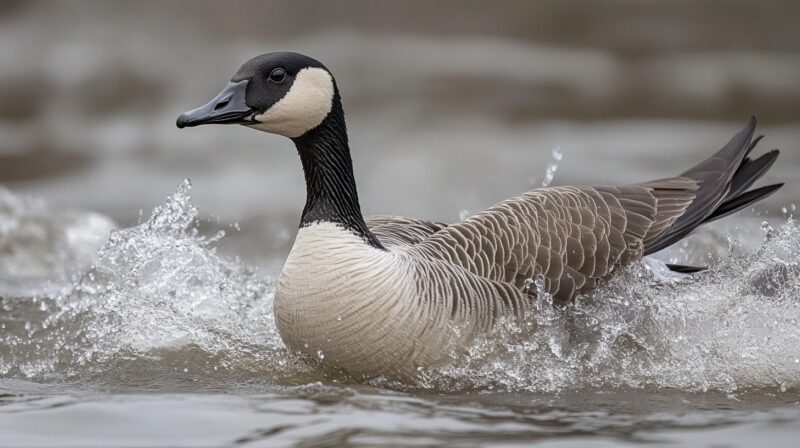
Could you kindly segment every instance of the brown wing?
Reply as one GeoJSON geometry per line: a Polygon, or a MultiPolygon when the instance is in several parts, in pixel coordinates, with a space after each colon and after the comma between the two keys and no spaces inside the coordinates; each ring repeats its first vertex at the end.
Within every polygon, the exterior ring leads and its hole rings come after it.
{"type": "Polygon", "coordinates": [[[418,244],[443,228],[447,227],[447,224],[442,223],[388,215],[378,215],[369,217],[365,220],[367,225],[370,229],[386,247],[401,246],[408,246],[418,244]]]}
{"type": "Polygon", "coordinates": [[[412,249],[421,256],[444,259],[488,280],[510,283],[521,289],[525,288],[529,279],[543,278],[545,289],[559,301],[569,300],[580,292],[594,288],[598,280],[606,276],[616,267],[640,256],[648,242],[667,228],[681,215],[694,198],[697,184],[693,179],[673,178],[641,184],[613,187],[563,187],[535,190],[503,202],[462,222],[446,227],[412,249]]]}
{"type": "Polygon", "coordinates": [[[446,260],[484,278],[524,288],[525,281],[541,275],[547,290],[558,300],[569,300],[580,292],[590,289],[616,267],[638,257],[663,249],[684,237],[700,224],[734,213],[774,193],[782,184],[771,185],[751,190],[746,190],[765,173],[780,154],[776,149],[752,160],[748,156],[761,138],[753,139],[757,120],[751,118],[750,122],[714,155],[677,177],[618,187],[566,187],[536,190],[506,201],[463,222],[449,226],[412,248],[421,255],[446,260]]]}

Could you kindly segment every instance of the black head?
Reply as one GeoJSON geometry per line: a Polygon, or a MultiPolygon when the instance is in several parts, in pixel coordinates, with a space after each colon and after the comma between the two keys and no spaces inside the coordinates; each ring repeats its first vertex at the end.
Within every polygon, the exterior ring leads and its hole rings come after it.
{"type": "Polygon", "coordinates": [[[205,105],[180,115],[176,123],[179,128],[210,124],[243,124],[263,131],[296,138],[317,127],[331,111],[336,91],[335,81],[325,66],[318,61],[302,54],[287,52],[275,52],[258,56],[244,63],[221,93],[205,105]]]}

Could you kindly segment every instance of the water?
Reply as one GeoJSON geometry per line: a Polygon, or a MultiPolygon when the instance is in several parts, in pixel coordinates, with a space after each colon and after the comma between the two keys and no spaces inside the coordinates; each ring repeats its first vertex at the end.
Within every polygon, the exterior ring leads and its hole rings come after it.
{"type": "Polygon", "coordinates": [[[4,417],[1,424],[5,446],[182,446],[205,447],[234,446],[442,446],[525,446],[535,443],[545,446],[582,446],[595,447],[648,445],[657,443],[661,446],[754,446],[768,433],[772,446],[795,446],[798,414],[795,402],[772,396],[743,397],[747,403],[712,393],[700,397],[675,393],[584,392],[577,394],[544,395],[530,394],[453,395],[403,394],[361,386],[333,387],[316,384],[292,388],[264,388],[225,394],[113,394],[81,391],[79,396],[60,394],[17,383],[7,385],[26,392],[26,398],[3,397],[4,417]],[[35,413],[36,421],[28,417],[35,413]]]}
{"type": "Polygon", "coordinates": [[[789,2],[687,3],[678,8],[658,2],[594,1],[483,3],[409,1],[393,9],[381,3],[292,1],[284,2],[0,2],[0,323],[0,447],[263,446],[645,446],[796,446],[800,424],[800,356],[797,204],[800,196],[800,61],[798,55],[800,5],[789,2]],[[781,148],[783,155],[762,182],[787,182],[782,190],[757,206],[703,228],[646,264],[627,269],[594,293],[561,310],[544,299],[524,322],[507,321],[448,364],[426,372],[416,385],[326,376],[285,348],[276,333],[271,311],[274,282],[293,240],[304,197],[300,163],[287,140],[229,126],[176,130],[176,115],[213,97],[242,61],[258,53],[281,49],[310,53],[330,66],[342,91],[361,202],[365,214],[395,214],[453,222],[528,188],[548,185],[633,182],[681,172],[721,146],[754,112],[766,137],[757,151],[781,148]],[[712,266],[707,273],[688,279],[665,273],[662,262],[712,266]]]}
{"type": "MultiPolygon", "coordinates": [[[[800,410],[796,407],[800,388],[800,301],[800,272],[796,248],[800,245],[800,228],[790,219],[775,229],[765,222],[762,242],[754,253],[744,252],[718,262],[710,272],[693,278],[669,278],[656,267],[636,266],[616,277],[605,287],[564,309],[542,299],[524,322],[506,321],[450,364],[425,372],[418,384],[399,384],[376,379],[362,385],[345,377],[327,376],[283,346],[272,319],[273,273],[256,271],[217,252],[225,233],[206,235],[198,229],[198,211],[191,201],[191,184],[185,180],[147,219],[134,227],[112,230],[94,258],[86,259],[88,241],[100,241],[110,228],[96,225],[81,228],[95,235],[65,242],[45,234],[32,253],[14,252],[49,277],[47,289],[22,291],[15,285],[0,294],[0,446],[337,446],[342,444],[479,446],[485,443],[511,445],[535,441],[554,446],[575,442],[591,446],[632,445],[659,442],[669,445],[717,443],[746,446],[752,440],[741,436],[769,430],[776,444],[794,441],[800,410]],[[77,278],[47,269],[51,258],[89,261],[91,265],[77,278]]],[[[0,223],[7,228],[48,216],[67,233],[85,219],[61,220],[64,213],[5,192],[3,209],[14,209],[14,214],[3,214],[0,223]]]]}

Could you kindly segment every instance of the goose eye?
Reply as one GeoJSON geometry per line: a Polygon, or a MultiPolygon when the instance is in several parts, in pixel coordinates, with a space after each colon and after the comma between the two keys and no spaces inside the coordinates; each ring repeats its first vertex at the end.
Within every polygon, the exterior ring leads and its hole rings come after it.
{"type": "Polygon", "coordinates": [[[286,78],[287,74],[285,70],[281,68],[276,68],[271,72],[269,76],[269,80],[275,83],[282,83],[286,78]]]}

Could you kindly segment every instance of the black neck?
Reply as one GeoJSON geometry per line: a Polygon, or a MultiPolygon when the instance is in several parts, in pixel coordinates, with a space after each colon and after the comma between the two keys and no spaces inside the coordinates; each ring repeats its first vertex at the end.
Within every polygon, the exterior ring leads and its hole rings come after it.
{"type": "Polygon", "coordinates": [[[301,159],[306,183],[307,197],[300,224],[301,228],[316,222],[330,222],[341,226],[360,236],[369,244],[378,248],[384,247],[369,229],[364,221],[359,204],[349,147],[344,115],[340,98],[337,91],[334,97],[331,111],[320,125],[297,138],[293,139],[301,159]]]}

